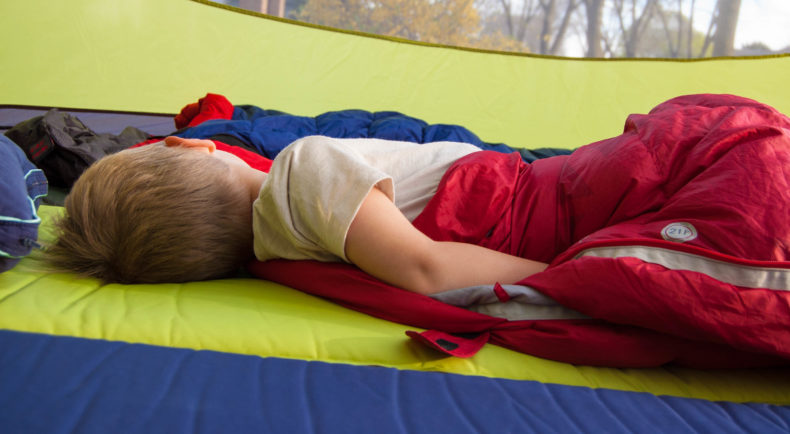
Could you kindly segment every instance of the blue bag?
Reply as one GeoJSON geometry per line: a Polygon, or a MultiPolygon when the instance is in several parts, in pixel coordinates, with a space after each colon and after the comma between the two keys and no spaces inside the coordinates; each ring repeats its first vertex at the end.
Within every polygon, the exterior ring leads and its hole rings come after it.
{"type": "Polygon", "coordinates": [[[37,245],[38,231],[40,220],[37,214],[40,198],[47,194],[47,180],[42,170],[35,167],[26,157],[23,151],[13,142],[5,136],[0,135],[0,272],[6,271],[12,268],[37,245]]]}

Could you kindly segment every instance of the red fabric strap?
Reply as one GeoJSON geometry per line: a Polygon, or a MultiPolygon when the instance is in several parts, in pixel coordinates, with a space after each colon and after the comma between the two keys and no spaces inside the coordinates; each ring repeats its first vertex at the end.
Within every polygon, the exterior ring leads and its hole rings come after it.
{"type": "Polygon", "coordinates": [[[487,343],[490,337],[490,332],[485,332],[468,337],[451,334],[436,330],[428,330],[423,332],[409,331],[404,332],[412,339],[439,351],[455,357],[466,358],[473,356],[487,343]]]}

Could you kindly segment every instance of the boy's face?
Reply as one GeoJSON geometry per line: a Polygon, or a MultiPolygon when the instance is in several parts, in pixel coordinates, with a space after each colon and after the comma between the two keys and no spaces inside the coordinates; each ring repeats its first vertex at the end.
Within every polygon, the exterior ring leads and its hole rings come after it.
{"type": "Polygon", "coordinates": [[[216,149],[216,146],[213,141],[204,139],[186,139],[169,135],[164,141],[166,146],[171,147],[179,147],[187,149],[191,151],[205,153],[208,158],[215,158],[226,163],[230,170],[231,174],[237,178],[248,190],[250,194],[251,202],[257,198],[262,183],[265,178],[266,174],[258,170],[251,168],[244,160],[233,154],[216,149]]]}

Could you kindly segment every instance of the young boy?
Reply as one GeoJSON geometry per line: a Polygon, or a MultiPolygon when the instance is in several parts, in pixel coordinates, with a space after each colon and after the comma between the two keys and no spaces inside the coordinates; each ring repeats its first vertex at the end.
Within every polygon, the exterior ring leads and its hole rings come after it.
{"type": "Polygon", "coordinates": [[[58,223],[59,237],[46,253],[54,267],[113,282],[130,283],[180,282],[229,276],[253,256],[262,261],[278,258],[349,262],[388,283],[413,291],[426,294],[454,288],[498,282],[511,283],[544,269],[547,265],[469,244],[432,241],[410,224],[434,194],[444,172],[458,159],[478,150],[472,145],[450,142],[418,144],[370,139],[335,139],[313,135],[296,141],[281,152],[274,161],[269,174],[256,170],[234,155],[217,149],[213,141],[167,137],[163,143],[127,150],[104,158],[89,168],[75,184],[65,203],[66,215],[58,223]]]}

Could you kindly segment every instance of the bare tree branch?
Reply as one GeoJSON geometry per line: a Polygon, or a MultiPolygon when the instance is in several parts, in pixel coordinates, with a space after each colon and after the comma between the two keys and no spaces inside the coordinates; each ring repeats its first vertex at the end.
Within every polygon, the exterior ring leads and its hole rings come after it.
{"type": "Polygon", "coordinates": [[[661,9],[658,14],[660,20],[662,24],[662,28],[664,32],[667,41],[670,57],[677,57],[677,51],[670,28],[667,16],[665,10],[661,9]]]}
{"type": "Polygon", "coordinates": [[[711,18],[701,51],[698,57],[703,58],[705,55],[712,42],[718,15],[718,8],[716,8],[711,18]]]}
{"type": "Polygon", "coordinates": [[[512,35],[514,34],[513,21],[511,10],[511,6],[508,0],[499,0],[499,2],[502,7],[503,13],[504,13],[506,26],[507,26],[508,34],[512,35]]]}
{"type": "Polygon", "coordinates": [[[569,0],[565,13],[550,50],[550,54],[557,54],[567,31],[570,21],[574,11],[580,4],[575,0],[569,0]]]}

